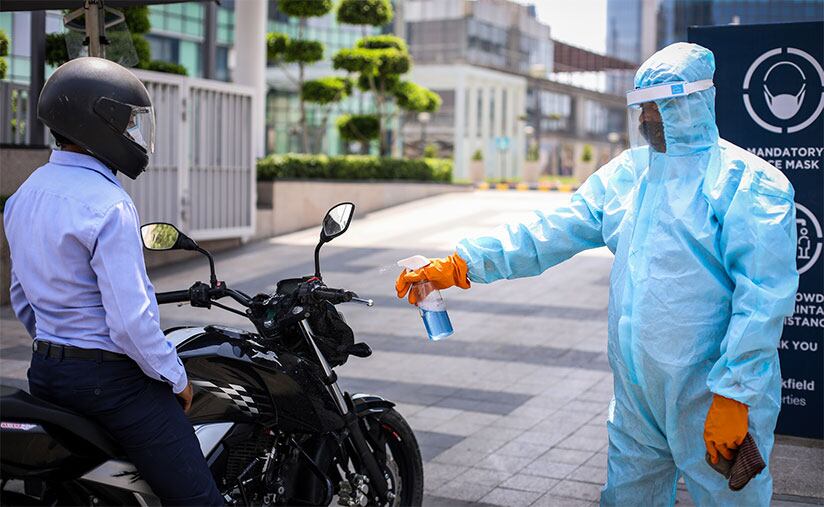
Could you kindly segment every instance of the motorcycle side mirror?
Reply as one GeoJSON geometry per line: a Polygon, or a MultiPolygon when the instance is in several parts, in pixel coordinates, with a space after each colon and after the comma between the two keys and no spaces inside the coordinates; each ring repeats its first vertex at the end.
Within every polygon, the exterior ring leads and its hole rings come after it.
{"type": "Polygon", "coordinates": [[[140,229],[142,242],[146,249],[154,251],[179,250],[197,251],[203,254],[208,258],[210,266],[210,280],[212,287],[217,287],[217,280],[213,257],[209,252],[201,248],[196,242],[180,231],[173,224],[158,222],[145,224],[140,229]]]}
{"type": "Polygon", "coordinates": [[[150,223],[141,226],[141,236],[144,247],[149,250],[160,251],[180,249],[187,250],[195,250],[199,247],[195,242],[177,229],[174,225],[166,223],[150,223]]]}
{"type": "Polygon", "coordinates": [[[324,218],[321,233],[321,242],[325,243],[343,234],[347,231],[353,215],[354,207],[353,203],[346,202],[338,204],[329,210],[324,218]]]}
{"type": "Polygon", "coordinates": [[[328,211],[323,220],[320,235],[320,239],[316,247],[314,259],[315,265],[315,276],[321,279],[319,253],[322,245],[343,234],[347,231],[352,219],[355,207],[353,203],[349,202],[344,202],[336,205],[328,211]]]}

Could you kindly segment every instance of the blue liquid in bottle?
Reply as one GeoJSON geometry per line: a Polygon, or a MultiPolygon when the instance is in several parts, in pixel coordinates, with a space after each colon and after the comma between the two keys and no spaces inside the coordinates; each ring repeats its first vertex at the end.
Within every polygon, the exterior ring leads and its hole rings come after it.
{"type": "Polygon", "coordinates": [[[420,308],[420,312],[427,332],[430,340],[435,341],[445,338],[453,334],[453,328],[447,312],[445,311],[431,311],[420,308]]]}

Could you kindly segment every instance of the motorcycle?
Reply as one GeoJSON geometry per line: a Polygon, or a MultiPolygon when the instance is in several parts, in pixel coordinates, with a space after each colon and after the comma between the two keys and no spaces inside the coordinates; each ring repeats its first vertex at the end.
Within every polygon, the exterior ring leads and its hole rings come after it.
{"type": "MultiPolygon", "coordinates": [[[[347,231],[355,210],[353,203],[341,203],[329,210],[324,219],[314,257],[315,275],[279,281],[274,292],[250,296],[217,280],[213,257],[170,223],[151,223],[140,228],[144,246],[150,250],[195,250],[208,257],[210,268],[210,283],[195,282],[189,289],[155,294],[159,304],[189,304],[195,308],[218,308],[246,317],[255,328],[255,332],[215,325],[166,329],[166,337],[176,348],[195,391],[188,416],[215,479],[228,505],[330,505],[335,499],[340,506],[397,506],[422,505],[423,471],[419,446],[410,427],[391,402],[376,395],[342,392],[334,370],[351,356],[368,357],[372,351],[366,343],[354,343],[354,335],[335,305],[352,302],[372,306],[372,301],[358,297],[354,292],[325,286],[320,270],[320,247],[347,231]],[[219,302],[226,297],[236,302],[243,310],[219,302]]],[[[8,386],[0,386],[0,491],[3,505],[160,505],[158,500],[116,442],[93,421],[8,386]]]]}

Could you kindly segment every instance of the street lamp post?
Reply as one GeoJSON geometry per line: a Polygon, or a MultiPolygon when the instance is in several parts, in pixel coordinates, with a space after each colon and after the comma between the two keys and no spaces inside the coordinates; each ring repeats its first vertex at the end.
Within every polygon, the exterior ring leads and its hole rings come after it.
{"type": "Polygon", "coordinates": [[[420,112],[417,116],[417,120],[421,125],[421,152],[423,155],[426,145],[426,126],[431,119],[431,114],[428,112],[420,112]]]}

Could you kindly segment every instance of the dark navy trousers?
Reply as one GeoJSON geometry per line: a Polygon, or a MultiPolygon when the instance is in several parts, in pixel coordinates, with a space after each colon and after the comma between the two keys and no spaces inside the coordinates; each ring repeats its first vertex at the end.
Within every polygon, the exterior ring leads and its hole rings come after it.
{"type": "Polygon", "coordinates": [[[202,453],[191,423],[187,419],[169,385],[147,377],[132,360],[102,361],[46,357],[34,352],[28,377],[31,394],[37,397],[79,413],[94,420],[107,430],[122,447],[140,474],[165,506],[216,506],[224,503],[202,453]]]}

